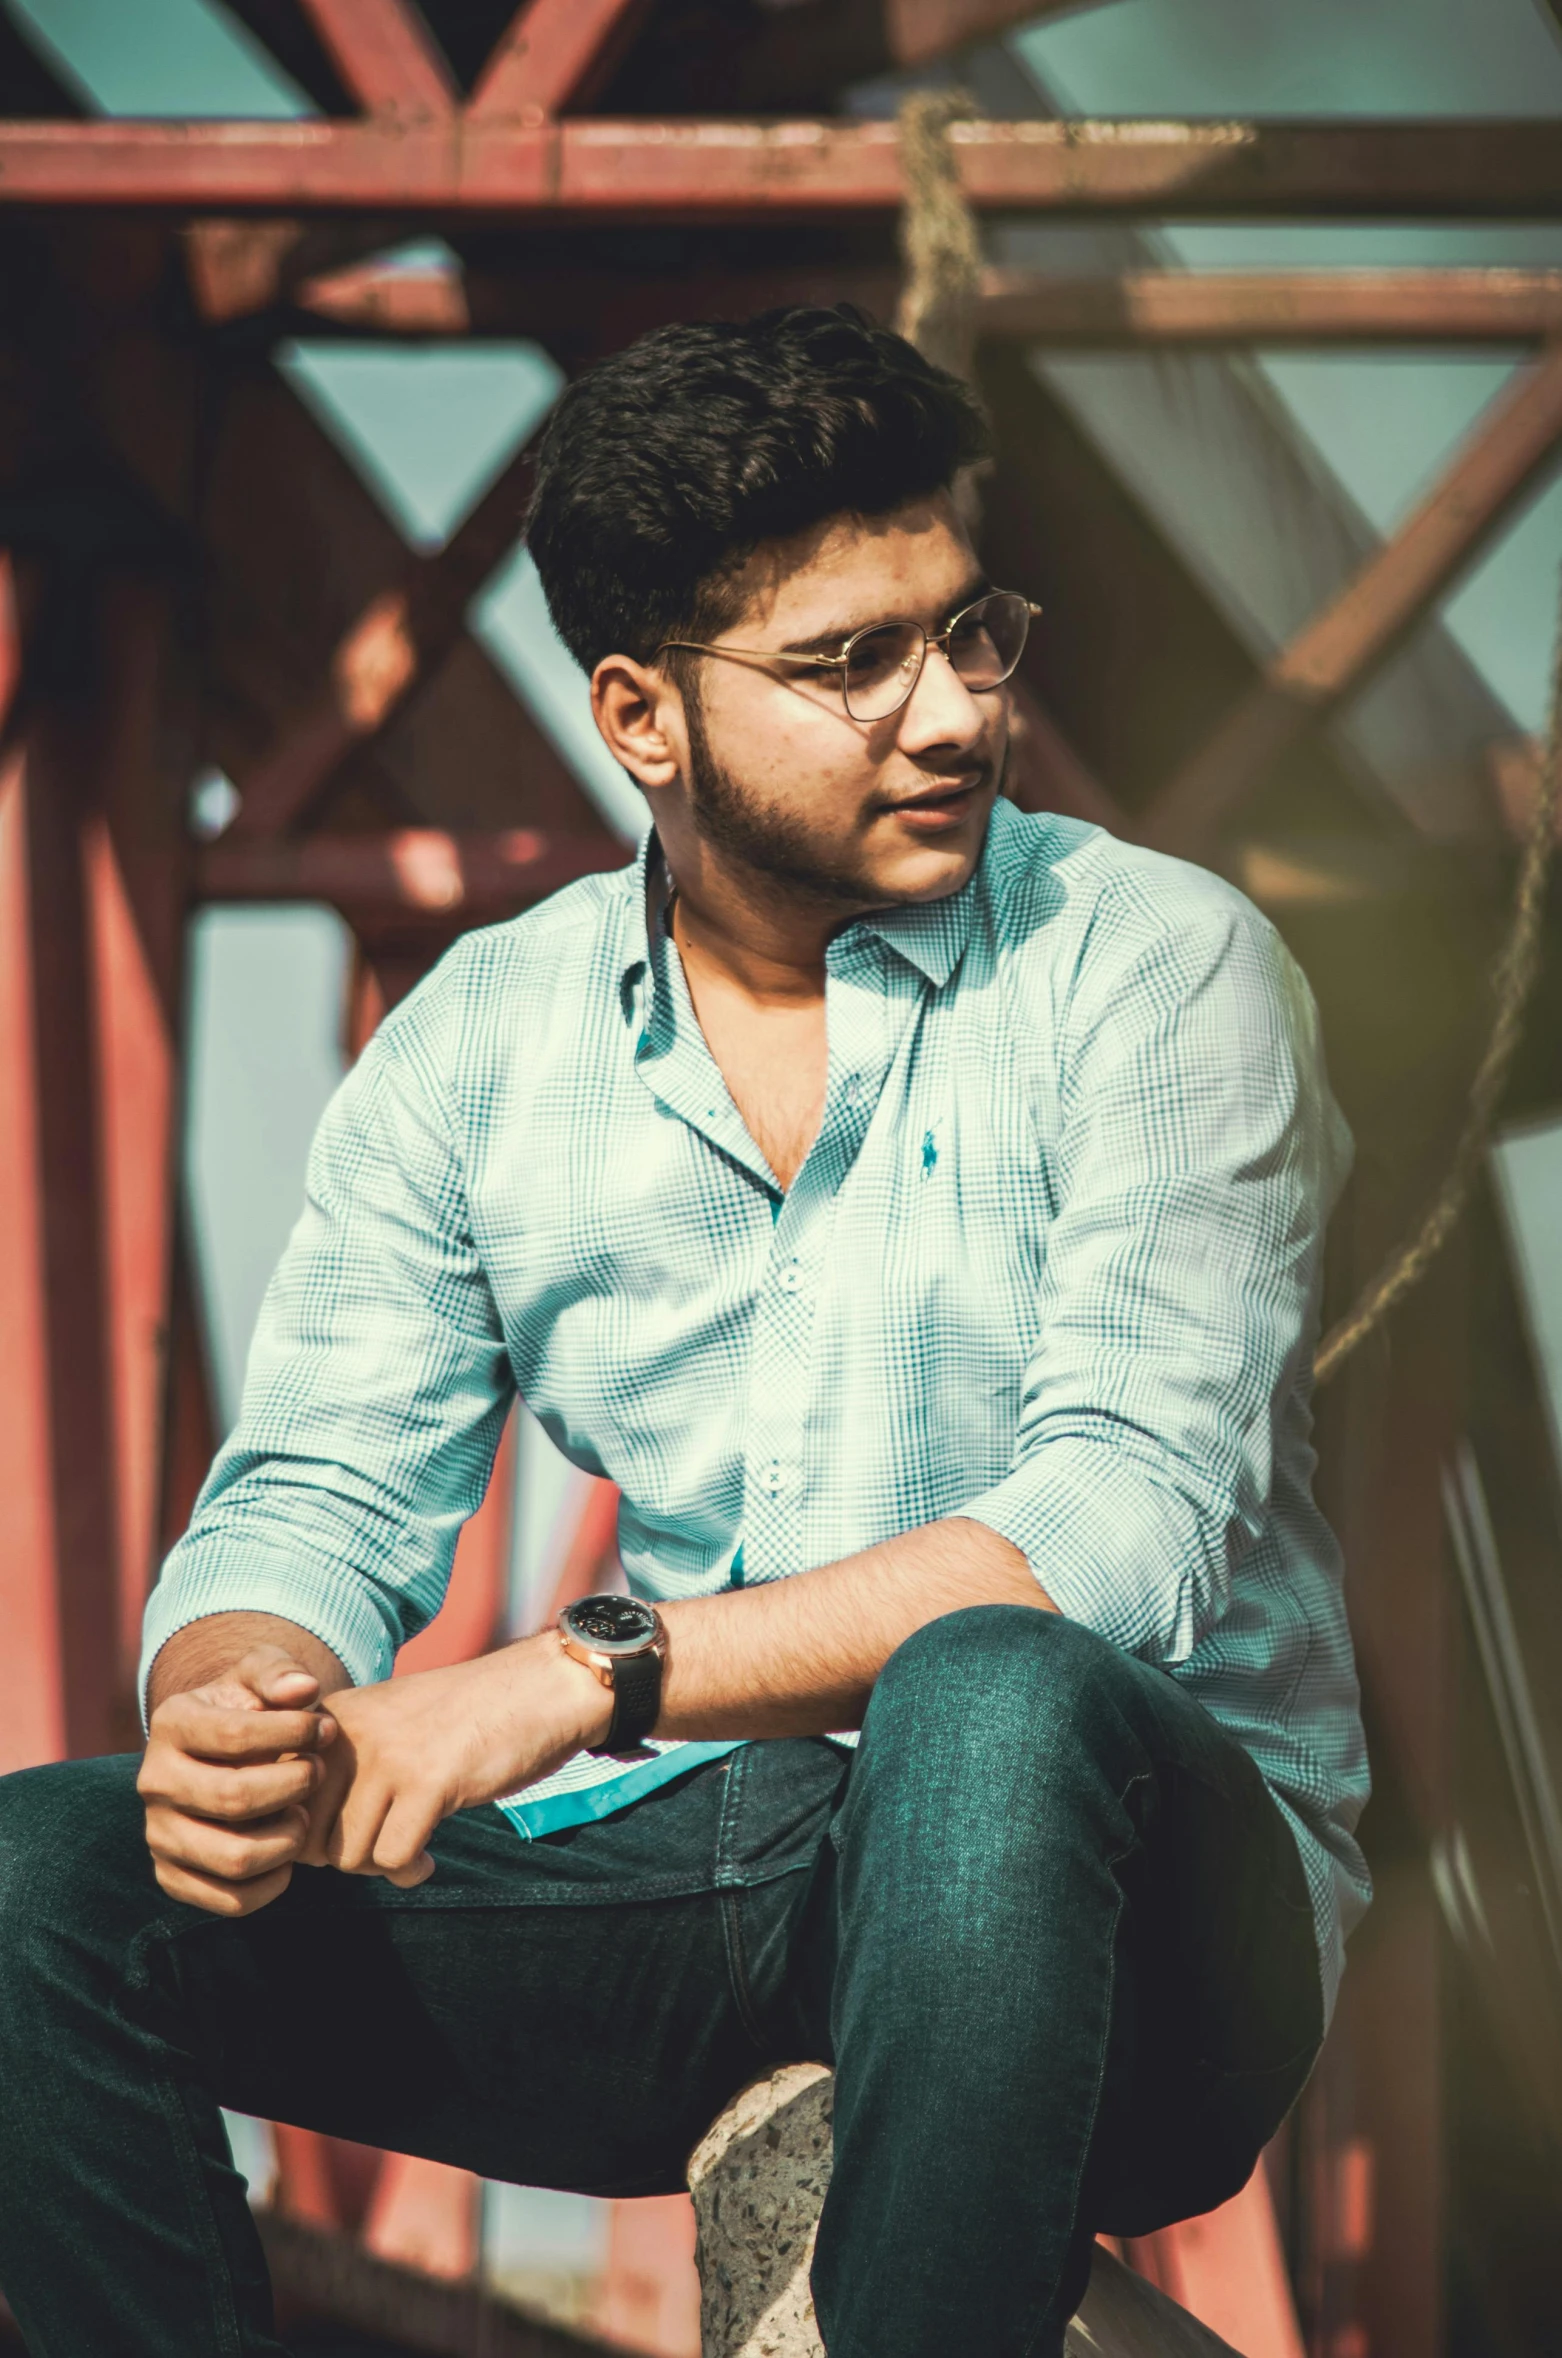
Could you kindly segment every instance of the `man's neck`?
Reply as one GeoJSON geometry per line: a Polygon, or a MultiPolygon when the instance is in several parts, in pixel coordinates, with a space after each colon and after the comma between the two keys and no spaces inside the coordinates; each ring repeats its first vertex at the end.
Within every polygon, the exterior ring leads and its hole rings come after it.
{"type": "Polygon", "coordinates": [[[758,872],[742,874],[701,847],[692,857],[680,856],[676,871],[663,853],[667,922],[680,954],[760,1005],[785,1006],[816,1001],[824,991],[826,953],[830,940],[870,907],[815,895],[758,872]]]}
{"type": "Polygon", "coordinates": [[[790,1186],[818,1129],[823,1110],[828,1065],[824,954],[830,932],[851,921],[850,912],[831,911],[829,929],[788,925],[749,896],[691,896],[668,871],[662,903],[667,929],[684,974],[694,1014],[735,1106],[783,1191],[790,1186]]]}

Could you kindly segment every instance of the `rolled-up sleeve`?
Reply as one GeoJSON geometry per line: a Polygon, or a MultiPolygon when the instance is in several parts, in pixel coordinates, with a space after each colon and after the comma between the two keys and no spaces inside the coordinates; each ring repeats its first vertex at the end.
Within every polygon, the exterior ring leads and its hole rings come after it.
{"type": "Polygon", "coordinates": [[[513,1387],[495,1307],[472,1240],[462,1163],[429,1059],[392,1018],[371,1043],[326,1110],[310,1154],[305,1208],[264,1299],[248,1363],[240,1417],[201,1490],[188,1532],[170,1554],[144,1616],[141,1691],[158,1651],[177,1630],[200,1617],[235,1608],[273,1612],[305,1627],[333,1649],[357,1684],[387,1676],[397,1648],[440,1608],[460,1527],[482,1501],[513,1387]]]}
{"type": "Polygon", "coordinates": [[[1192,911],[1158,912],[1139,878],[1128,906],[1105,904],[1085,944],[1061,1022],[1059,1135],[1037,1340],[1026,1373],[1014,1461],[1007,1475],[961,1510],[1018,1546],[1058,1609],[1141,1657],[1167,1666],[1185,1660],[1224,1614],[1234,1565],[1259,1532],[1270,1491],[1278,1419],[1308,1379],[1316,1332],[1323,1231],[1349,1160],[1349,1137],[1327,1088],[1311,992],[1273,930],[1242,898],[1213,884],[1192,911]]]}

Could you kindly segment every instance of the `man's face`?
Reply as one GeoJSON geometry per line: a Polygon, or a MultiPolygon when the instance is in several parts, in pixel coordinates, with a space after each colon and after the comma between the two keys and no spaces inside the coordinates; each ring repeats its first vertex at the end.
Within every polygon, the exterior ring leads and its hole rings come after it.
{"type": "MultiPolygon", "coordinates": [[[[687,701],[690,748],[688,819],[710,846],[793,889],[850,908],[942,899],[964,885],[980,855],[1006,755],[1009,707],[1006,688],[972,695],[938,650],[930,650],[916,688],[901,710],[878,722],[859,722],[846,712],[838,673],[698,655],[698,693],[687,701]]],[[[835,652],[854,631],[889,620],[914,620],[933,634],[988,587],[950,498],[940,494],[877,519],[838,518],[794,540],[761,548],[738,579],[745,600],[738,620],[715,635],[724,647],[835,652]]]]}

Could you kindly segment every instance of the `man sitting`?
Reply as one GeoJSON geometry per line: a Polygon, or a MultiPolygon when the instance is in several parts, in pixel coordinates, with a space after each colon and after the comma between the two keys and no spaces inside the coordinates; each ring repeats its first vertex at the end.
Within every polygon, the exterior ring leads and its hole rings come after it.
{"type": "Polygon", "coordinates": [[[1265,921],[1211,875],[1001,800],[1011,677],[1034,609],[983,574],[951,494],[986,438],[969,392],[849,310],[658,331],[569,387],[543,446],[529,539],[558,628],[588,673],[601,736],[649,802],[654,829],[637,861],[462,941],[379,1029],[320,1125],[304,1212],[262,1310],[241,1412],[146,1614],[147,1753],[28,1772],[1,1785],[0,2276],[36,2358],[277,2352],[260,2247],[221,2127],[222,2104],[523,2182],[626,2197],[680,2188],[690,2147],[742,2083],[793,2058],[835,2067],[835,2160],[813,2279],[830,2358],[1034,2358],[1058,2351],[1100,2228],[1142,2233],[1236,2191],[1309,2073],[1367,1881],[1352,1834],[1367,1782],[1335,1543],[1312,1501],[1308,1398],[1323,1228],[1345,1155],[1305,984],[1265,921]],[[389,1680],[396,1649],[434,1614],[517,1391],[573,1463],[617,1482],[629,1590],[471,1664],[389,1680]]]}

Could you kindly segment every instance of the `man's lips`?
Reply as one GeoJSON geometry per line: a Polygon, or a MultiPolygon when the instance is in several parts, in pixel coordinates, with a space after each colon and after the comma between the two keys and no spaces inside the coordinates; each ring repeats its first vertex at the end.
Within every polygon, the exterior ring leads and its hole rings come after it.
{"type": "Polygon", "coordinates": [[[975,798],[984,791],[989,781],[984,774],[961,780],[948,781],[900,799],[887,806],[894,816],[920,830],[957,823],[966,817],[975,798]]]}

